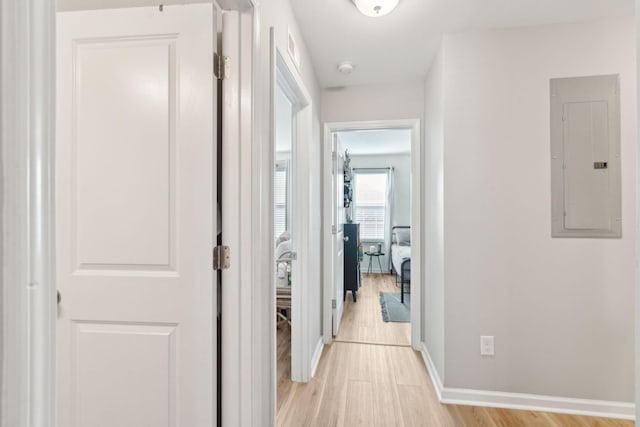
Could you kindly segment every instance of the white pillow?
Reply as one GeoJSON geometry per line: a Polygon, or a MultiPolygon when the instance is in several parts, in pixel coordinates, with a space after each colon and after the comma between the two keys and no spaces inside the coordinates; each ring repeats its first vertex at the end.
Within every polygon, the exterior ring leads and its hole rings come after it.
{"type": "Polygon", "coordinates": [[[288,241],[281,242],[277,247],[275,251],[275,259],[278,260],[284,253],[292,250],[292,247],[291,240],[286,240],[288,241]]]}
{"type": "Polygon", "coordinates": [[[396,240],[395,238],[396,243],[400,246],[411,246],[411,238],[410,229],[396,229],[395,232],[396,240]]]}
{"type": "Polygon", "coordinates": [[[291,240],[291,237],[289,232],[287,231],[285,231],[277,238],[276,243],[276,247],[281,243],[285,241],[291,240]]]}

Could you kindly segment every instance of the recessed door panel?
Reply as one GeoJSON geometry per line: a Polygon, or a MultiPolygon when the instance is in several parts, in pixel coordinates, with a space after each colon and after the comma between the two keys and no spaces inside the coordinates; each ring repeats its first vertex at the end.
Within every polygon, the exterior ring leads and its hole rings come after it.
{"type": "Polygon", "coordinates": [[[81,269],[130,269],[169,268],[174,264],[173,249],[175,226],[175,102],[176,90],[175,37],[151,39],[140,37],[122,41],[118,38],[75,42],[74,47],[74,92],[73,115],[75,127],[73,138],[75,225],[77,267],[81,269]]]}
{"type": "Polygon", "coordinates": [[[176,397],[176,325],[164,325],[89,323],[75,323],[74,348],[73,355],[77,358],[73,375],[75,412],[79,426],[106,427],[118,426],[134,427],[149,425],[160,427],[175,427],[176,397]]]}

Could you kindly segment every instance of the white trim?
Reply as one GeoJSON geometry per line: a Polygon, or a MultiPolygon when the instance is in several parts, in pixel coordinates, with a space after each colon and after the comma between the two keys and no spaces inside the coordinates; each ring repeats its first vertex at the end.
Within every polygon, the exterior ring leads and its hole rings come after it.
{"type": "Polygon", "coordinates": [[[442,404],[450,404],[534,411],[559,413],[575,415],[613,418],[629,420],[633,420],[635,416],[635,407],[633,403],[570,398],[553,396],[480,390],[452,388],[444,387],[427,349],[426,343],[422,343],[421,352],[437,395],[442,404]]]}
{"type": "Polygon", "coordinates": [[[324,347],[323,337],[319,337],[311,362],[311,377],[315,376],[316,371],[319,364],[320,360],[324,347]]]}
{"type": "Polygon", "coordinates": [[[276,322],[274,314],[276,309],[275,270],[274,261],[275,257],[274,212],[274,181],[273,166],[275,162],[275,88],[276,69],[275,36],[274,28],[270,28],[269,33],[270,37],[269,44],[270,53],[269,58],[269,69],[270,73],[268,107],[269,116],[265,128],[269,130],[269,139],[263,157],[263,170],[261,175],[263,183],[261,200],[266,200],[262,204],[267,211],[263,216],[266,220],[263,233],[264,239],[256,249],[266,248],[266,261],[269,265],[265,267],[267,274],[264,278],[269,276],[268,297],[263,300],[268,302],[269,311],[261,315],[259,319],[270,319],[265,323],[269,329],[265,332],[269,338],[267,351],[259,355],[266,357],[270,360],[270,370],[269,387],[267,391],[270,405],[270,412],[261,419],[270,421],[268,425],[273,425],[276,417],[277,393],[277,339],[276,322]]]}
{"type": "Polygon", "coordinates": [[[552,396],[479,390],[448,388],[444,387],[442,395],[441,403],[446,404],[466,405],[509,409],[559,413],[575,415],[633,420],[635,416],[635,404],[632,403],[568,398],[552,396]]]}
{"type": "Polygon", "coordinates": [[[331,247],[332,237],[331,228],[332,224],[331,199],[331,175],[330,171],[332,143],[331,135],[336,132],[345,131],[379,129],[411,129],[411,157],[412,161],[411,174],[411,242],[419,242],[412,244],[412,254],[411,277],[412,288],[411,309],[411,345],[414,350],[420,351],[421,345],[421,292],[424,281],[422,275],[422,266],[425,262],[422,258],[422,242],[421,225],[423,220],[422,215],[422,196],[421,192],[422,174],[421,130],[419,118],[406,120],[388,120],[324,123],[322,179],[323,185],[323,222],[322,226],[323,240],[323,267],[324,275],[323,298],[323,336],[325,344],[330,344],[333,338],[332,333],[332,314],[331,301],[333,292],[332,287],[333,256],[331,247]]]}
{"type": "Polygon", "coordinates": [[[55,94],[55,3],[33,0],[3,0],[0,4],[1,67],[0,71],[2,175],[2,300],[2,378],[0,424],[6,427],[54,426],[55,422],[55,333],[56,321],[54,189],[55,94]]]}
{"type": "Polygon", "coordinates": [[[442,381],[428,350],[426,343],[421,343],[421,347],[420,351],[424,361],[434,388],[437,395],[439,401],[442,401],[442,397],[443,385],[442,381]]]}
{"type": "Polygon", "coordinates": [[[412,132],[411,149],[412,149],[411,158],[411,242],[418,242],[418,244],[412,243],[411,252],[412,261],[411,264],[411,282],[413,285],[411,290],[412,294],[411,299],[411,343],[414,350],[419,352],[421,340],[422,312],[422,288],[425,283],[422,273],[422,267],[425,263],[422,254],[423,239],[422,228],[423,217],[422,214],[422,193],[421,191],[424,174],[422,159],[421,126],[419,120],[414,120],[411,128],[412,132]],[[413,262],[414,258],[418,262],[413,262]]]}
{"type": "MultiPolygon", "coordinates": [[[[223,425],[241,425],[242,414],[239,408],[246,371],[242,372],[241,347],[244,332],[241,313],[244,306],[240,303],[243,289],[241,257],[237,257],[238,263],[233,258],[236,252],[241,252],[241,219],[237,216],[245,199],[240,194],[246,195],[243,191],[241,152],[241,136],[240,92],[242,64],[239,65],[240,73],[236,71],[227,76],[222,87],[223,106],[222,119],[222,176],[230,178],[221,181],[222,190],[221,217],[222,229],[222,244],[230,247],[231,257],[230,267],[222,272],[222,290],[221,294],[222,322],[226,325],[222,328],[220,343],[222,347],[221,356],[225,375],[221,376],[222,385],[221,408],[223,425]]],[[[226,10],[223,14],[222,40],[222,50],[227,57],[239,58],[240,42],[238,35],[240,31],[239,12],[226,10]]]]}
{"type": "Polygon", "coordinates": [[[265,200],[272,198],[272,166],[274,161],[267,145],[270,139],[264,128],[269,129],[269,117],[263,118],[264,102],[272,98],[263,91],[261,63],[262,35],[261,8],[259,0],[248,0],[253,10],[253,23],[252,73],[253,77],[252,106],[253,121],[252,128],[252,223],[253,231],[251,248],[253,267],[253,290],[252,305],[253,309],[252,330],[252,386],[251,425],[265,424],[264,420],[274,420],[276,403],[275,385],[276,381],[276,362],[275,353],[271,351],[275,341],[275,291],[269,284],[273,269],[273,254],[274,250],[272,237],[273,209],[265,200]]]}
{"type": "Polygon", "coordinates": [[[321,177],[323,198],[322,209],[322,264],[323,277],[322,292],[323,298],[322,315],[322,336],[325,344],[331,344],[333,340],[333,307],[332,309],[334,268],[333,263],[335,257],[332,252],[333,245],[332,220],[333,216],[332,211],[332,200],[333,196],[332,187],[332,149],[333,151],[332,138],[333,130],[326,122],[323,127],[321,177]]]}
{"type": "MultiPolygon", "coordinates": [[[[636,407],[640,407],[640,268],[640,233],[637,232],[640,221],[640,188],[640,174],[636,173],[636,202],[635,206],[636,210],[635,214],[636,226],[635,258],[636,262],[635,275],[635,315],[634,319],[635,331],[635,397],[636,407]]],[[[636,97],[636,105],[640,105],[640,84],[637,84],[640,80],[640,12],[640,0],[636,0],[635,3],[636,55],[636,86],[637,90],[636,97]]],[[[636,172],[640,167],[640,151],[637,151],[635,162],[636,172]]],[[[635,422],[636,425],[640,426],[640,412],[637,412],[635,422]]],[[[637,123],[637,133],[636,140],[640,137],[640,120],[637,123]]]]}
{"type": "Polygon", "coordinates": [[[266,287],[259,261],[260,225],[260,190],[259,184],[261,167],[254,168],[262,141],[259,121],[255,120],[258,55],[259,51],[259,19],[256,2],[249,0],[245,2],[225,2],[236,9],[223,11],[223,53],[231,58],[231,74],[223,83],[223,118],[222,183],[223,191],[222,214],[222,233],[223,243],[231,248],[230,268],[222,272],[222,314],[221,349],[223,370],[222,381],[222,425],[250,426],[267,413],[273,414],[267,395],[259,394],[269,382],[264,378],[270,374],[258,358],[268,340],[258,340],[260,329],[254,326],[263,308],[254,296],[266,287]],[[242,256],[246,250],[251,256],[242,256]]]}

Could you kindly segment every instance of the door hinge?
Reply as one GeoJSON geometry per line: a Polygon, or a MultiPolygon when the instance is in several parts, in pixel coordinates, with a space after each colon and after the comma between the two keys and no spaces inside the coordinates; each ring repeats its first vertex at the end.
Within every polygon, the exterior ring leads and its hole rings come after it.
{"type": "Polygon", "coordinates": [[[336,299],[332,299],[332,309],[336,309],[337,308],[337,304],[336,299]]]}
{"type": "Polygon", "coordinates": [[[217,246],[213,248],[213,254],[212,252],[213,259],[212,264],[213,270],[219,270],[228,269],[230,266],[230,248],[227,246],[217,246]]]}
{"type": "Polygon", "coordinates": [[[332,154],[332,160],[335,160],[333,161],[337,160],[337,152],[333,151],[332,154]]]}
{"type": "Polygon", "coordinates": [[[333,235],[337,234],[337,227],[336,225],[332,225],[331,231],[333,235]]]}
{"type": "Polygon", "coordinates": [[[214,74],[218,80],[224,80],[229,77],[230,71],[230,58],[227,56],[222,56],[217,53],[214,53],[214,62],[213,66],[214,70],[214,74]]]}

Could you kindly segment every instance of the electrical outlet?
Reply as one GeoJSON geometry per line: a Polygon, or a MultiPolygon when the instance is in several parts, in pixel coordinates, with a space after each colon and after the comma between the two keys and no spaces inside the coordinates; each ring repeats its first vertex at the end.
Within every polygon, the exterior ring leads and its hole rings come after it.
{"type": "Polygon", "coordinates": [[[494,356],[494,336],[481,336],[480,339],[481,349],[480,354],[483,356],[494,356]]]}

